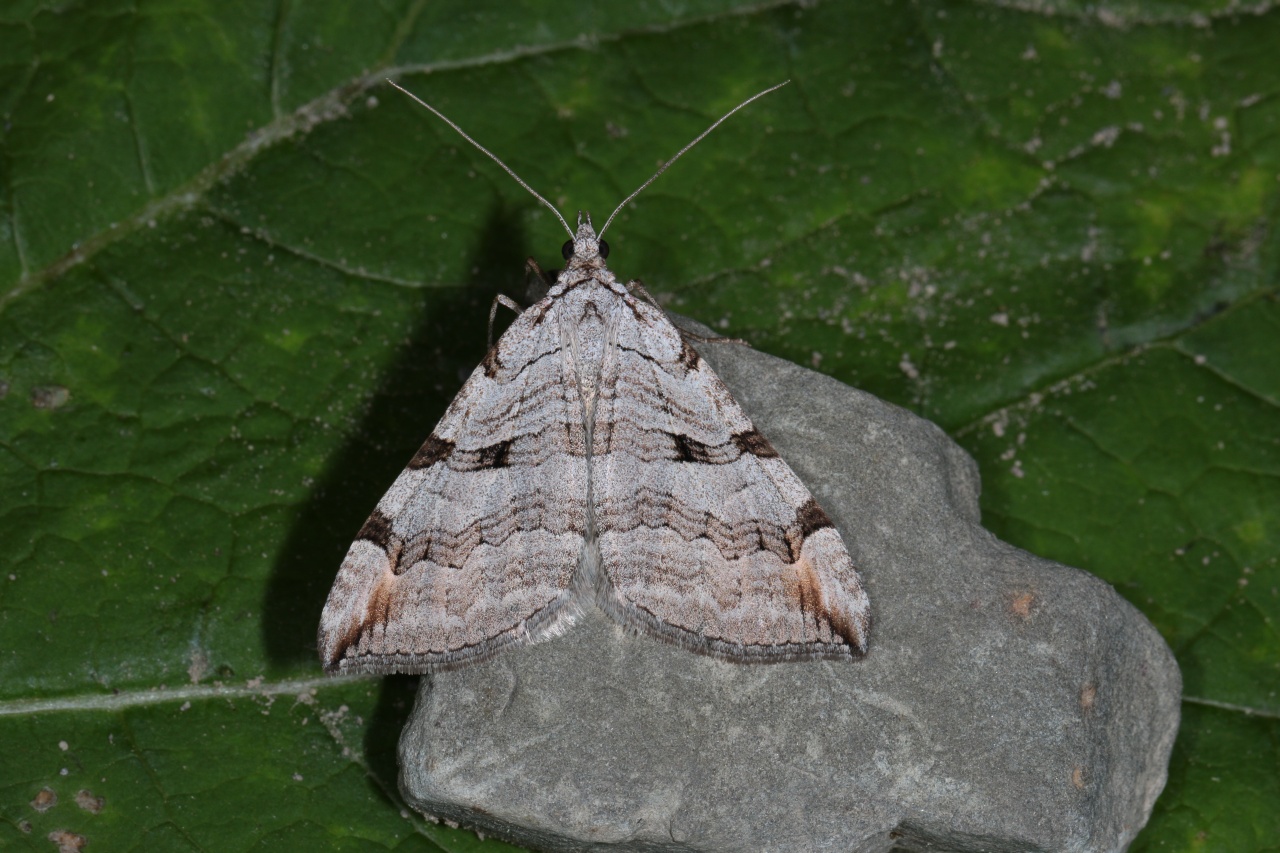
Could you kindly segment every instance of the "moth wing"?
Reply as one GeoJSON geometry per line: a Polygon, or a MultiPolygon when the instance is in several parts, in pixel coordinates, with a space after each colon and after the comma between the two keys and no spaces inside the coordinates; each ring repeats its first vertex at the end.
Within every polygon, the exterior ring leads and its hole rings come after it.
{"type": "Polygon", "coordinates": [[[582,409],[576,382],[566,381],[566,370],[572,370],[552,299],[544,299],[521,314],[468,379],[436,428],[378,504],[346,554],[322,614],[317,642],[327,672],[425,672],[485,659],[503,648],[564,631],[576,613],[569,584],[583,551],[586,517],[587,473],[582,409]]]}
{"type": "Polygon", "coordinates": [[[605,362],[595,416],[590,474],[601,572],[608,583],[597,583],[597,598],[615,619],[692,650],[742,662],[822,658],[857,658],[866,653],[869,622],[868,598],[837,529],[800,480],[753,425],[722,382],[659,310],[630,296],[619,302],[614,323],[617,342],[605,362]]]}

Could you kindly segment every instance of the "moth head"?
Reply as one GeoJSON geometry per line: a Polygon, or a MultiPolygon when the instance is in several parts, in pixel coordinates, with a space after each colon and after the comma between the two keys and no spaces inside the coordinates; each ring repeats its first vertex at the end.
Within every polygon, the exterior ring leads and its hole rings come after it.
{"type": "Polygon", "coordinates": [[[598,238],[591,222],[589,213],[579,211],[578,219],[578,227],[573,239],[565,242],[562,247],[562,254],[566,262],[576,257],[582,261],[590,261],[597,258],[602,261],[608,257],[609,249],[608,243],[598,238]]]}

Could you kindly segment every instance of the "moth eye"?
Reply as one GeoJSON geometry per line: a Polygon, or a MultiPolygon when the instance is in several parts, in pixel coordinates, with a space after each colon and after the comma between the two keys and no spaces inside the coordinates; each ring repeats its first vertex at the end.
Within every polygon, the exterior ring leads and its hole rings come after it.
{"type": "Polygon", "coordinates": [[[574,244],[572,240],[565,242],[562,246],[562,257],[567,260],[573,256],[574,250],[574,244]]]}
{"type": "Polygon", "coordinates": [[[598,253],[602,259],[607,259],[609,252],[609,247],[606,241],[600,240],[598,243],[598,253]]]}

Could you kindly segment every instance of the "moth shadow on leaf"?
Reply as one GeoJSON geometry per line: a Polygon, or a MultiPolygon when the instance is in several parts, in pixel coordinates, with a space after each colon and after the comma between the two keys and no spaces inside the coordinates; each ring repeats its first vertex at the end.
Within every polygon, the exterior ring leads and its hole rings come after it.
{"type": "MultiPolygon", "coordinates": [[[[528,247],[518,210],[497,206],[491,211],[468,268],[471,272],[463,286],[423,290],[419,323],[407,337],[367,403],[359,424],[335,453],[301,508],[266,586],[261,627],[268,660],[275,668],[288,669],[307,664],[319,669],[315,637],[326,596],[350,543],[373,507],[431,431],[464,381],[484,355],[488,309],[496,293],[523,295],[523,272],[528,247]]],[[[510,311],[500,311],[495,333],[511,321],[510,311]]]]}

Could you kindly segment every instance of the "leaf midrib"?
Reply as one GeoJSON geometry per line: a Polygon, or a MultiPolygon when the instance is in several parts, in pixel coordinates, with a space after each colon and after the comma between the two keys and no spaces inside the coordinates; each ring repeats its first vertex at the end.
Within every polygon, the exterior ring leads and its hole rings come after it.
{"type": "Polygon", "coordinates": [[[0,701],[0,717],[32,715],[60,712],[114,712],[137,707],[184,701],[310,694],[323,688],[340,686],[361,681],[373,681],[375,676],[344,676],[293,679],[271,682],[253,679],[243,684],[229,685],[218,683],[185,685],[180,687],[159,687],[117,691],[112,693],[74,694],[51,698],[16,699],[0,701]]]}

